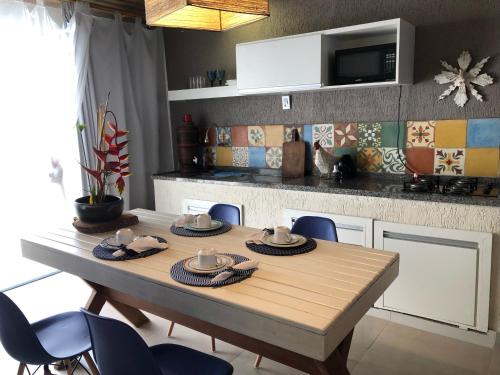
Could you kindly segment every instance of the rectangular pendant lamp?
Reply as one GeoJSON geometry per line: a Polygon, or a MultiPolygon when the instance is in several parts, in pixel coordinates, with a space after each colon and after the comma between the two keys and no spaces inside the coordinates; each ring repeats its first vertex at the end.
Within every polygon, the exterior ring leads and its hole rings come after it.
{"type": "Polygon", "coordinates": [[[145,0],[146,18],[146,23],[151,26],[156,26],[193,29],[215,31],[223,31],[254,22],[269,16],[269,0],[145,0]]]}

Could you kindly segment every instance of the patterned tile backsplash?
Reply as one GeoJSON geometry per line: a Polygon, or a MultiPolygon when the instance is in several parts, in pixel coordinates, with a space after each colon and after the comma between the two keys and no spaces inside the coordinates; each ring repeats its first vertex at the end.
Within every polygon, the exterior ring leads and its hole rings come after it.
{"type": "Polygon", "coordinates": [[[326,124],[282,125],[239,126],[208,128],[209,145],[203,151],[205,166],[225,166],[280,169],[282,164],[282,143],[291,140],[293,128],[297,128],[301,139],[306,142],[306,168],[309,172],[313,169],[314,155],[312,144],[317,141],[329,152],[336,156],[349,155],[355,160],[359,171],[375,173],[405,173],[405,164],[417,173],[453,176],[457,175],[499,177],[500,170],[500,118],[485,119],[420,121],[394,122],[351,122],[326,124]]]}

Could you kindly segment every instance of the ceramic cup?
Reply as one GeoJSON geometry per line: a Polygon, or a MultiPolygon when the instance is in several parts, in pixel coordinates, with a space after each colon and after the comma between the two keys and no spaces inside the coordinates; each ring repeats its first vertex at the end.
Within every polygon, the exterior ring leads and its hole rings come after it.
{"type": "Polygon", "coordinates": [[[198,265],[202,268],[207,269],[215,267],[217,264],[217,260],[216,251],[213,249],[203,249],[199,250],[197,255],[198,259],[198,265]]]}
{"type": "Polygon", "coordinates": [[[125,229],[121,229],[116,232],[115,237],[116,244],[120,245],[124,245],[126,246],[132,243],[134,240],[136,236],[132,229],[127,228],[123,228],[125,229]]]}
{"type": "Polygon", "coordinates": [[[195,222],[198,228],[210,228],[211,226],[211,216],[208,214],[201,214],[197,216],[195,222]]]}
{"type": "Polygon", "coordinates": [[[291,240],[291,235],[290,230],[288,227],[282,226],[278,226],[274,228],[274,231],[273,242],[282,244],[283,243],[289,243],[291,240]]]}

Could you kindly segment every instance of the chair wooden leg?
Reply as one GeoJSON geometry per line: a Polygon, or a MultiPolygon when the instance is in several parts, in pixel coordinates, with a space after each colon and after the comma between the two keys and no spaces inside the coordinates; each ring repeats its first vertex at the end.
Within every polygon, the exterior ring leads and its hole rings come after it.
{"type": "Polygon", "coordinates": [[[262,355],[258,355],[255,361],[254,366],[256,368],[258,368],[260,365],[262,359],[262,355]]]}
{"type": "Polygon", "coordinates": [[[71,360],[67,359],[65,359],[64,362],[66,366],[66,369],[67,375],[72,375],[72,371],[73,367],[72,368],[71,360]]]}
{"type": "Polygon", "coordinates": [[[83,356],[92,375],[100,375],[100,374],[95,363],[94,362],[89,352],[87,352],[83,354],[83,356]]]}
{"type": "Polygon", "coordinates": [[[213,352],[217,351],[216,350],[215,338],[212,335],[211,340],[212,353],[213,352]]]}
{"type": "Polygon", "coordinates": [[[171,322],[168,332],[168,337],[171,337],[175,324],[175,322],[171,322]]]}
{"type": "Polygon", "coordinates": [[[18,369],[17,375],[23,375],[26,367],[26,364],[22,363],[20,363],[18,369]]]}

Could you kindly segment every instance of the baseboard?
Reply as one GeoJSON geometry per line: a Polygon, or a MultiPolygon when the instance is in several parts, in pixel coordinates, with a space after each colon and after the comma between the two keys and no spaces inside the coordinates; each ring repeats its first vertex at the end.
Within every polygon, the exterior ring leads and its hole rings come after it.
{"type": "Polygon", "coordinates": [[[448,337],[481,346],[492,348],[496,342],[500,343],[500,333],[490,330],[486,333],[461,329],[455,326],[426,319],[387,310],[376,308],[372,308],[368,311],[367,315],[390,321],[399,324],[408,326],[428,332],[448,337]]]}

